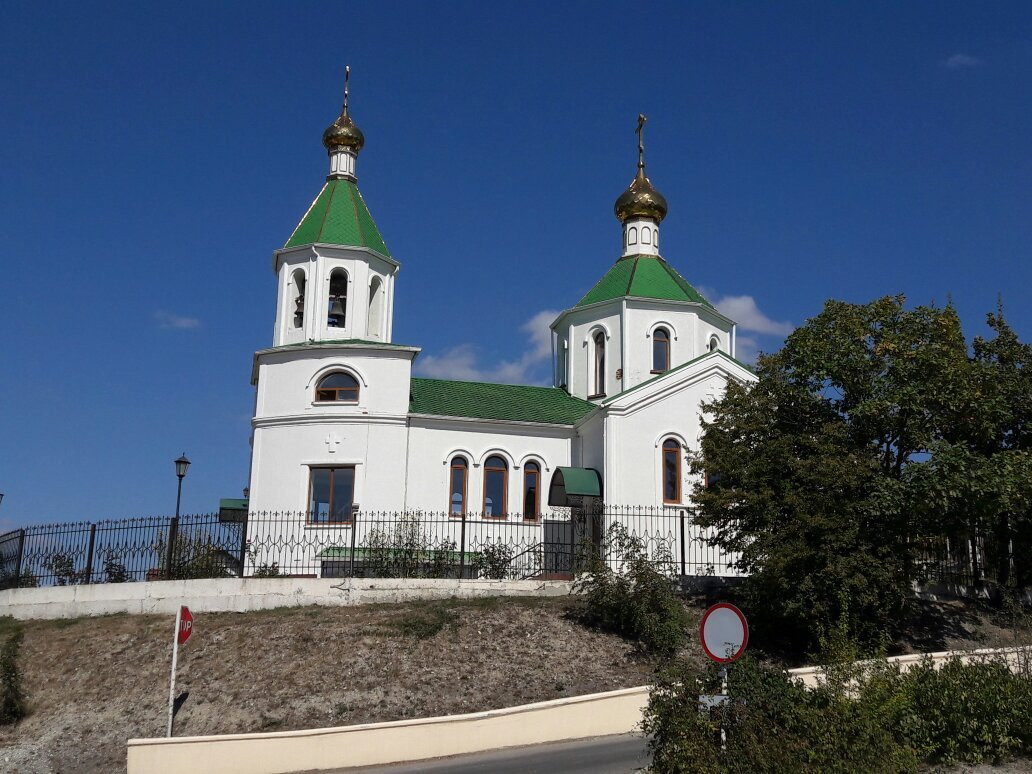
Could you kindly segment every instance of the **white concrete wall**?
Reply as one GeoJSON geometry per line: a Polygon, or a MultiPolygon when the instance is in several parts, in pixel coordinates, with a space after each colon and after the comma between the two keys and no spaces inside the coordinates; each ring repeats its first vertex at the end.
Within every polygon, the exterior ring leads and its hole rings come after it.
{"type": "Polygon", "coordinates": [[[57,587],[10,589],[0,591],[0,613],[20,620],[74,618],[121,613],[138,614],[174,614],[180,605],[187,605],[193,613],[216,612],[239,612],[308,605],[341,606],[421,600],[499,596],[559,596],[571,593],[572,583],[559,581],[494,581],[446,579],[386,579],[224,578],[216,579],[85,585],[57,587]]]}
{"type": "Polygon", "coordinates": [[[467,512],[482,513],[484,472],[483,464],[488,457],[497,454],[507,460],[509,467],[507,510],[512,518],[522,517],[523,467],[527,461],[535,461],[541,466],[542,510],[546,508],[547,486],[555,467],[571,465],[572,444],[575,433],[571,427],[480,421],[467,421],[444,418],[415,418],[410,419],[409,458],[406,508],[446,514],[449,508],[450,480],[450,462],[455,455],[464,456],[469,463],[467,487],[467,512]]]}
{"type": "Polygon", "coordinates": [[[558,332],[561,338],[569,342],[569,357],[568,368],[569,374],[568,391],[573,395],[585,399],[594,393],[594,346],[591,340],[599,328],[606,333],[606,394],[611,396],[622,390],[622,381],[616,378],[616,371],[622,368],[621,355],[622,351],[621,310],[622,301],[618,299],[607,303],[573,311],[566,316],[558,332]]]}
{"type": "Polygon", "coordinates": [[[701,431],[700,403],[722,393],[725,385],[723,374],[713,373],[688,383],[675,382],[667,389],[640,395],[640,403],[626,411],[612,410],[607,413],[605,430],[607,502],[618,504],[652,506],[663,506],[661,450],[663,441],[670,436],[682,445],[681,466],[681,503],[689,504],[688,495],[695,480],[689,473],[689,454],[698,451],[701,431]]]}
{"type": "MultiPolygon", "coordinates": [[[[461,715],[311,730],[198,737],[139,739],[128,740],[127,754],[128,774],[174,774],[195,769],[197,761],[205,761],[205,770],[213,774],[281,774],[302,770],[316,770],[417,761],[505,748],[611,735],[639,733],[651,686],[639,687],[461,715]]],[[[967,662],[988,659],[1001,660],[1014,670],[1032,659],[1032,647],[1013,648],[968,652],[945,652],[888,658],[905,671],[927,657],[937,666],[955,657],[967,662]]],[[[824,679],[821,667],[788,670],[789,675],[810,688],[824,679]]]]}

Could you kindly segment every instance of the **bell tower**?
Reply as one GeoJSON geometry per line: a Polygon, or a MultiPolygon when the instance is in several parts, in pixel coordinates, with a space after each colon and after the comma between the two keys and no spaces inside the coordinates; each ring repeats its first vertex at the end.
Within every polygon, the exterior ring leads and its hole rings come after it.
{"type": "Polygon", "coordinates": [[[346,67],[343,110],[324,132],[321,138],[329,159],[329,172],[323,187],[282,249],[274,253],[273,266],[278,278],[278,300],[273,345],[345,341],[391,342],[392,332],[393,289],[400,265],[391,255],[358,188],[356,172],[357,156],[364,146],[364,136],[350,115],[349,98],[350,67],[346,67]]]}

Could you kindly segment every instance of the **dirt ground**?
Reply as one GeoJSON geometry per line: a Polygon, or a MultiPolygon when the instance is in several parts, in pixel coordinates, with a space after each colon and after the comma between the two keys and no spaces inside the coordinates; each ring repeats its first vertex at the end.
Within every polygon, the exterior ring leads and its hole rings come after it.
{"type": "MultiPolygon", "coordinates": [[[[180,650],[177,693],[190,692],[176,720],[176,736],[321,727],[477,711],[648,683],[651,669],[623,639],[588,630],[566,617],[568,599],[553,599],[496,599],[339,608],[307,607],[239,614],[197,614],[193,638],[180,650]]],[[[0,729],[0,771],[33,774],[124,771],[127,738],[165,735],[173,617],[119,615],[86,619],[27,622],[20,660],[31,712],[17,727],[0,729]]]]}
{"type": "MultiPolygon", "coordinates": [[[[625,640],[584,628],[568,616],[570,598],[509,598],[336,608],[305,607],[248,613],[198,614],[194,637],[181,649],[176,694],[189,693],[176,720],[176,736],[322,727],[477,711],[649,683],[653,667],[625,640]]],[[[163,736],[166,722],[173,617],[119,615],[71,620],[26,622],[20,662],[31,714],[16,726],[0,728],[0,772],[39,774],[124,771],[127,738],[163,736]]],[[[1004,615],[986,606],[955,602],[923,603],[907,638],[892,649],[894,653],[1032,644],[1028,615],[1004,615]]],[[[689,656],[703,658],[693,636],[689,656]]],[[[696,622],[705,602],[691,607],[696,622]]]]}

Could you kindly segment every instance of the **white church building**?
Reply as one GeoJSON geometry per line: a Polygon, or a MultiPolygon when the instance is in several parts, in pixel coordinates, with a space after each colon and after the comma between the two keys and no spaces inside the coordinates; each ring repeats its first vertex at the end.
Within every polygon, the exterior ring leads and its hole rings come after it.
{"type": "Polygon", "coordinates": [[[753,373],[735,358],[736,325],[699,294],[660,253],[660,225],[667,212],[667,202],[646,177],[639,123],[639,156],[636,177],[614,203],[622,238],[594,286],[553,321],[553,387],[529,386],[418,378],[412,372],[420,347],[393,341],[394,293],[402,263],[390,252],[357,186],[356,162],[365,140],[350,115],[346,93],[343,112],[322,135],[330,164],[325,183],[284,246],[271,255],[277,293],[273,345],[254,353],[252,383],[256,387],[248,511],[253,512],[307,512],[308,527],[347,526],[362,512],[429,512],[467,522],[536,524],[548,509],[549,483],[561,494],[564,476],[606,503],[674,508],[688,504],[691,480],[686,456],[699,445],[701,404],[721,394],[728,380],[755,381],[753,373]]]}

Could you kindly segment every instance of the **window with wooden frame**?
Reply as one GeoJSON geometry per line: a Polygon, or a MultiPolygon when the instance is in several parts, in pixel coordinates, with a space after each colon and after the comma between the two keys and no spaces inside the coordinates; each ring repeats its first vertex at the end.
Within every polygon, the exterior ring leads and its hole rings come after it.
{"type": "Polygon", "coordinates": [[[316,389],[316,402],[344,402],[357,403],[359,398],[359,384],[355,377],[345,372],[334,372],[322,378],[319,382],[316,389]]]}
{"type": "Polygon", "coordinates": [[[331,524],[352,523],[354,518],[354,498],[355,466],[345,466],[341,467],[310,467],[309,506],[308,522],[318,524],[331,524]]]}
{"type": "Polygon", "coordinates": [[[673,439],[667,439],[662,446],[661,460],[663,481],[663,503],[681,503],[681,446],[679,442],[673,439]]]}
{"type": "Polygon", "coordinates": [[[605,336],[604,332],[600,331],[594,335],[593,340],[594,347],[593,358],[594,393],[591,397],[596,398],[605,396],[605,375],[606,371],[605,354],[605,336]]]}
{"type": "Polygon", "coordinates": [[[524,466],[523,509],[524,520],[535,521],[540,517],[540,466],[535,462],[526,462],[524,466]]]}
{"type": "Polygon", "coordinates": [[[467,511],[467,496],[468,462],[464,457],[456,456],[451,461],[449,483],[449,515],[453,517],[460,517],[465,515],[467,511]]]}
{"type": "Polygon", "coordinates": [[[506,518],[508,465],[501,456],[495,455],[488,458],[484,464],[484,486],[483,517],[488,518],[506,518]]]}
{"type": "Polygon", "coordinates": [[[669,370],[670,356],[670,338],[668,330],[664,327],[660,327],[655,329],[652,335],[653,341],[652,373],[657,374],[669,370]]]}

